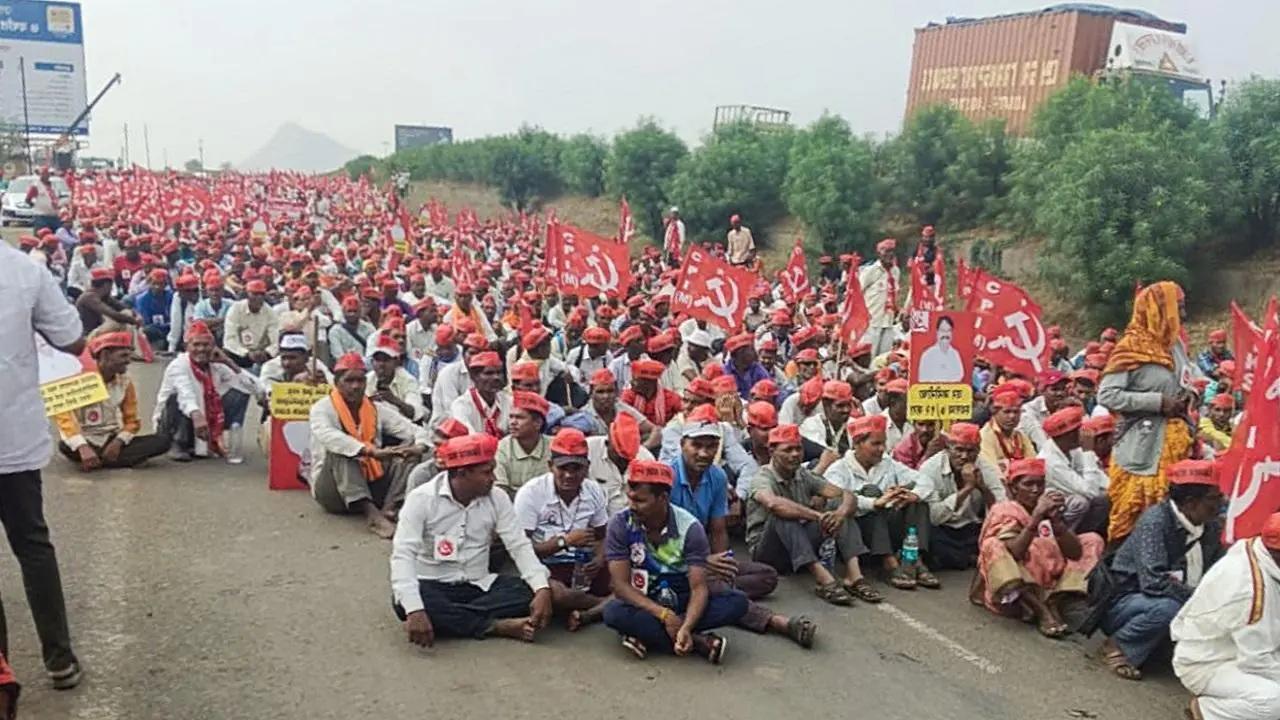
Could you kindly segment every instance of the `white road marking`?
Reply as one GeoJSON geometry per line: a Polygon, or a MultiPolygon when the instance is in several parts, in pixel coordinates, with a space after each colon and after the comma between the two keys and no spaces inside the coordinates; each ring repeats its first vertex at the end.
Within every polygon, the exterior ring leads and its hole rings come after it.
{"type": "Polygon", "coordinates": [[[975,666],[986,673],[994,675],[1002,672],[1002,668],[998,665],[982,656],[966,648],[948,637],[938,630],[888,602],[884,602],[876,606],[880,610],[887,613],[923,635],[939,643],[957,657],[975,666]]]}

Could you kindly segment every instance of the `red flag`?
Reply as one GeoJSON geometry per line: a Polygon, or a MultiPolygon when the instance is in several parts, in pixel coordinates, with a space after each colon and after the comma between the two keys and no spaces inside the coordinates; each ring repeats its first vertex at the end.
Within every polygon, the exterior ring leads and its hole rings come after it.
{"type": "Polygon", "coordinates": [[[973,274],[972,269],[968,267],[962,257],[957,262],[957,297],[961,300],[967,301],[972,292],[972,278],[973,274]]]}
{"type": "Polygon", "coordinates": [[[1229,500],[1224,538],[1228,542],[1257,535],[1268,517],[1280,509],[1280,438],[1280,335],[1275,314],[1268,313],[1257,365],[1257,387],[1262,391],[1251,393],[1245,404],[1244,413],[1234,435],[1231,449],[1221,459],[1219,466],[1219,481],[1229,500]]]}
{"type": "Polygon", "coordinates": [[[626,293],[632,282],[628,246],[592,234],[574,226],[556,222],[548,225],[546,253],[547,262],[546,269],[547,276],[563,293],[575,295],[597,295],[602,293],[612,297],[619,297],[626,293]]]}
{"type": "Polygon", "coordinates": [[[671,307],[672,313],[681,313],[713,323],[731,332],[740,326],[746,311],[749,292],[761,279],[756,273],[732,266],[698,247],[691,247],[685,257],[676,282],[671,307]]]}
{"type": "MultiPolygon", "coordinates": [[[[1252,388],[1259,350],[1263,339],[1263,332],[1233,300],[1230,305],[1233,327],[1233,350],[1236,360],[1236,371],[1232,381],[1241,392],[1248,394],[1252,388]]],[[[1275,314],[1269,311],[1268,316],[1275,314]]]]}
{"type": "Polygon", "coordinates": [[[807,275],[807,268],[802,243],[802,238],[797,236],[789,261],[782,274],[782,293],[785,300],[789,303],[794,303],[811,291],[811,285],[807,275]]]}
{"type": "Polygon", "coordinates": [[[999,279],[980,269],[971,269],[971,293],[965,311],[978,313],[975,323],[974,341],[977,352],[993,363],[1017,373],[1033,377],[1049,367],[1050,349],[1041,319],[1042,310],[1026,291],[1013,283],[999,279]]]}
{"type": "Polygon", "coordinates": [[[940,251],[935,258],[933,265],[932,282],[926,277],[925,271],[928,265],[922,261],[914,260],[910,262],[912,310],[933,311],[944,310],[946,305],[945,298],[945,289],[944,266],[940,251]]]}
{"type": "Polygon", "coordinates": [[[866,305],[859,277],[859,267],[862,259],[855,254],[849,263],[848,277],[844,301],[842,308],[842,322],[840,330],[840,335],[846,346],[851,346],[863,336],[869,327],[870,315],[866,305]]]}
{"type": "Polygon", "coordinates": [[[628,245],[635,233],[635,229],[634,220],[625,196],[620,199],[620,211],[619,228],[617,237],[618,241],[625,245],[628,245]]]}

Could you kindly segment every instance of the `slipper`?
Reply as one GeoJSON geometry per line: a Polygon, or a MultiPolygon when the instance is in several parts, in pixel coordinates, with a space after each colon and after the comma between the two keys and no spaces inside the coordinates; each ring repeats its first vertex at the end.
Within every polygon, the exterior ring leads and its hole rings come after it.
{"type": "Polygon", "coordinates": [[[643,643],[638,639],[632,636],[625,635],[621,637],[621,644],[626,648],[635,654],[637,658],[642,660],[646,658],[647,654],[647,650],[643,643]]]}
{"type": "Polygon", "coordinates": [[[816,596],[831,604],[839,606],[852,606],[854,599],[847,590],[837,582],[832,582],[826,585],[815,586],[814,591],[816,596]]]}
{"type": "Polygon", "coordinates": [[[787,636],[803,648],[807,649],[812,648],[817,628],[817,624],[806,616],[801,615],[793,617],[789,620],[787,628],[787,636]]]}
{"type": "Polygon", "coordinates": [[[900,566],[889,575],[888,583],[896,589],[905,590],[915,590],[917,586],[917,582],[913,574],[908,567],[900,566]]]}
{"type": "Polygon", "coordinates": [[[724,656],[727,651],[727,639],[715,633],[708,632],[703,635],[710,646],[707,656],[707,660],[713,664],[718,665],[722,663],[724,656]]]}
{"type": "Polygon", "coordinates": [[[941,589],[941,581],[925,567],[921,566],[917,569],[916,576],[916,581],[919,586],[928,589],[941,589]]]}
{"type": "Polygon", "coordinates": [[[1059,623],[1046,623],[1042,622],[1037,624],[1038,631],[1045,637],[1056,640],[1064,638],[1070,631],[1065,624],[1059,623]]]}
{"type": "Polygon", "coordinates": [[[858,599],[871,604],[877,604],[883,602],[884,598],[865,578],[860,577],[852,583],[845,582],[843,587],[849,593],[858,599]]]}

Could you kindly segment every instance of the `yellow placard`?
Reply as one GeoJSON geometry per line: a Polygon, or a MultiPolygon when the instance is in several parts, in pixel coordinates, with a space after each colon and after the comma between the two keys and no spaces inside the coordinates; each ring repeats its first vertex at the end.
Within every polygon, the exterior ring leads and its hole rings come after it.
{"type": "Polygon", "coordinates": [[[319,400],[330,393],[331,387],[326,384],[285,383],[277,382],[272,385],[270,400],[270,410],[272,417],[282,420],[307,420],[312,406],[319,400]]]}
{"type": "Polygon", "coordinates": [[[911,385],[908,394],[908,419],[913,421],[920,420],[938,420],[943,421],[968,420],[973,414],[972,386],[964,383],[921,383],[911,385]]]}
{"type": "Polygon", "coordinates": [[[401,240],[396,240],[394,246],[396,251],[402,255],[407,255],[409,251],[409,245],[408,241],[404,239],[399,239],[401,240]]]}
{"type": "Polygon", "coordinates": [[[47,415],[52,416],[102,402],[108,398],[108,392],[100,374],[96,372],[86,372],[43,384],[40,388],[47,415]]]}

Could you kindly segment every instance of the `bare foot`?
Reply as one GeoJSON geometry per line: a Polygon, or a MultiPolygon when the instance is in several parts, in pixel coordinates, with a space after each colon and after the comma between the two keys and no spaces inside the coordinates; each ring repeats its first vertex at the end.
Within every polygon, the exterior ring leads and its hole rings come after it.
{"type": "Polygon", "coordinates": [[[394,523],[398,521],[398,510],[394,508],[384,508],[381,512],[388,520],[394,523]]]}
{"type": "Polygon", "coordinates": [[[520,640],[527,642],[533,642],[537,630],[531,617],[518,618],[495,620],[490,629],[490,633],[497,636],[520,640]]]}
{"type": "Polygon", "coordinates": [[[573,610],[568,615],[566,621],[566,627],[569,632],[575,632],[583,626],[582,617],[582,612],[578,610],[573,610]]]}
{"type": "Polygon", "coordinates": [[[393,522],[380,513],[368,517],[368,526],[371,532],[383,539],[389,540],[394,537],[396,526],[393,522]]]}

